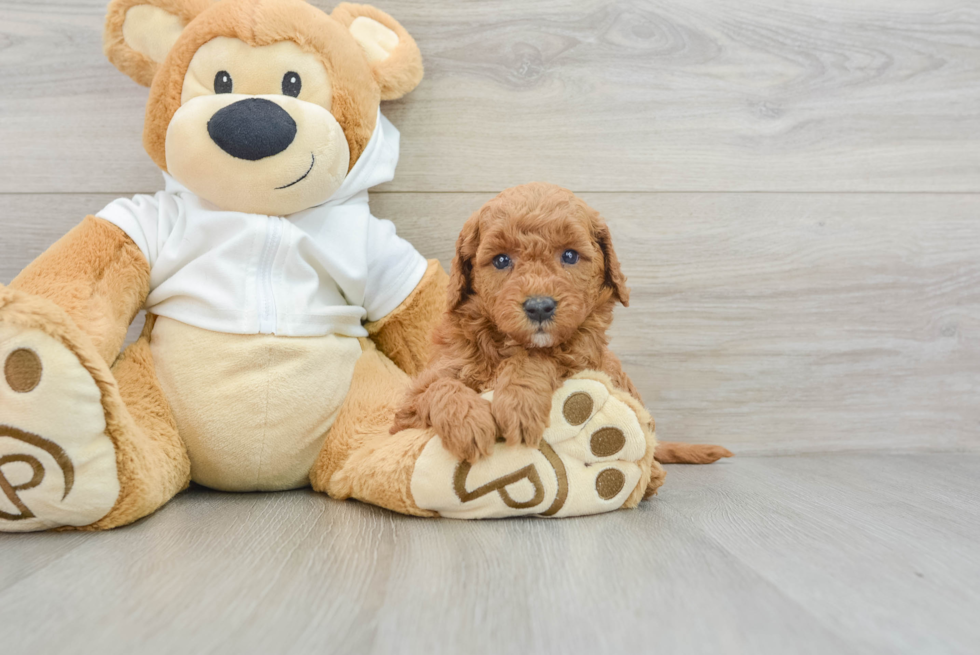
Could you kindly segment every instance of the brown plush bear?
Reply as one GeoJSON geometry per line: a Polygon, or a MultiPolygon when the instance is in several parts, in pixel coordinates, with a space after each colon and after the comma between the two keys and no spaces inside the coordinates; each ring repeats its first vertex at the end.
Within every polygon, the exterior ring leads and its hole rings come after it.
{"type": "Polygon", "coordinates": [[[447,274],[369,212],[367,188],[392,178],[398,155],[398,131],[379,113],[379,102],[409,93],[422,79],[421,55],[411,36],[390,16],[368,5],[339,4],[330,15],[300,0],[113,0],[108,7],[104,51],[118,69],[150,88],[144,135],[145,149],[165,174],[165,191],[115,201],[71,230],[0,292],[0,532],[69,527],[96,530],[127,524],[153,512],[193,481],[213,488],[238,491],[287,489],[310,485],[337,498],[356,497],[406,514],[471,517],[594,513],[636,504],[648,485],[655,443],[643,408],[600,376],[580,376],[557,390],[550,434],[565,444],[546,457],[536,448],[504,448],[470,468],[453,459],[430,432],[415,429],[389,436],[389,426],[409,377],[427,361],[431,329],[445,308],[447,274]],[[597,423],[621,425],[629,438],[623,453],[605,458],[623,470],[626,483],[612,493],[600,493],[582,446],[597,423]],[[588,416],[568,424],[559,408],[573,394],[590,396],[588,416]],[[128,326],[142,307],[148,314],[142,336],[120,354],[128,326]]]}

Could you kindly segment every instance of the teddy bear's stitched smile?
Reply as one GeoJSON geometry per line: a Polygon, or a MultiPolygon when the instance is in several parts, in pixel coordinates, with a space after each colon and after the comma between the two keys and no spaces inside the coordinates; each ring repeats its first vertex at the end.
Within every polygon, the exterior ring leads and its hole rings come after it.
{"type": "Polygon", "coordinates": [[[315,155],[311,153],[311,162],[310,166],[306,172],[302,176],[296,180],[286,185],[280,187],[276,187],[276,190],[279,190],[291,187],[305,179],[310,173],[312,171],[315,164],[315,155]]]}

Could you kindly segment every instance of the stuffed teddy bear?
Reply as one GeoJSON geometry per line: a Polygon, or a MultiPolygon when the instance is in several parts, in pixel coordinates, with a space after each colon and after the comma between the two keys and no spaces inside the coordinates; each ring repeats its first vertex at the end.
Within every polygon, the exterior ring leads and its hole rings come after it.
{"type": "Polygon", "coordinates": [[[437,261],[428,261],[369,210],[367,188],[393,178],[400,134],[379,112],[380,101],[402,97],[420,83],[423,71],[419,49],[404,28],[387,14],[367,5],[339,4],[329,15],[301,0],[112,0],[107,10],[104,52],[119,70],[150,89],[144,128],[144,148],[164,173],[165,191],[114,201],[67,233],[0,292],[0,532],[59,528],[99,530],[128,524],[155,511],[191,482],[229,491],[279,490],[309,486],[340,499],[353,497],[411,515],[471,517],[589,514],[637,504],[650,485],[655,443],[644,408],[600,376],[582,374],[557,390],[545,449],[503,447],[474,465],[457,462],[425,429],[389,435],[393,415],[410,377],[427,361],[432,328],[445,310],[448,277],[437,261]],[[594,466],[585,444],[599,425],[620,425],[627,438],[621,451],[598,458],[609,465],[594,466]],[[120,353],[128,327],[142,307],[148,312],[140,339],[120,353]],[[621,471],[615,490],[595,478],[610,466],[621,471]]]}

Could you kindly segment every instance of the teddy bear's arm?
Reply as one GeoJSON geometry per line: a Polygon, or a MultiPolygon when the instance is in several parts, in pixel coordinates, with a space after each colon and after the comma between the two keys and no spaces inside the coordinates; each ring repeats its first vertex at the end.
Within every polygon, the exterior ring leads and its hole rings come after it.
{"type": "Polygon", "coordinates": [[[65,310],[79,328],[88,334],[100,354],[109,365],[116,359],[124,342],[127,329],[149,294],[150,266],[137,245],[118,227],[100,218],[88,216],[30,264],[10,283],[10,287],[50,300],[65,310]]]}
{"type": "Polygon", "coordinates": [[[410,295],[393,311],[383,318],[365,325],[370,336],[380,350],[400,368],[411,376],[425,368],[430,356],[433,330],[445,312],[448,277],[438,260],[429,260],[427,269],[422,279],[410,295]]]}

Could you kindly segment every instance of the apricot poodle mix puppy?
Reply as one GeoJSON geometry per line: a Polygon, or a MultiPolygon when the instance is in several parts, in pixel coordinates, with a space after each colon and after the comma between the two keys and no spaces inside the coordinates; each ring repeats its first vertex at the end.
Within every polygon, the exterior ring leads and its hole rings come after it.
{"type": "MultiPolygon", "coordinates": [[[[430,366],[413,381],[406,402],[397,413],[392,433],[408,428],[433,428],[452,455],[471,462],[490,453],[498,435],[507,443],[537,447],[548,422],[553,392],[568,378],[585,369],[608,373],[614,384],[640,400],[639,393],[608,346],[607,332],[616,301],[628,306],[629,290],[611,241],[609,229],[598,213],[566,189],[551,184],[533,183],[505,190],[467,220],[458,239],[450,276],[448,311],[434,335],[435,347],[430,366]],[[478,395],[489,389],[495,390],[492,403],[478,395]]],[[[660,462],[708,463],[732,454],[722,447],[660,443],[655,454],[660,462]]]]}

